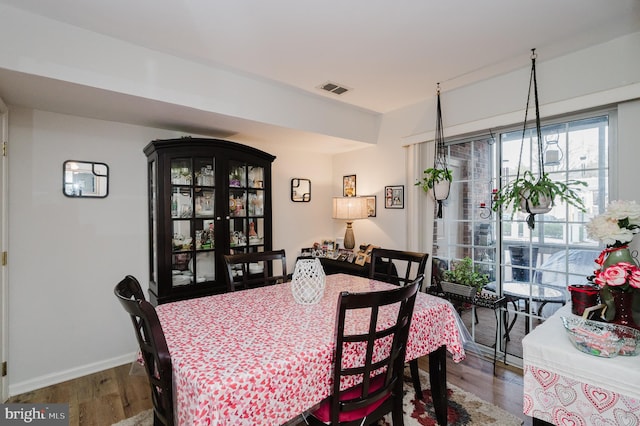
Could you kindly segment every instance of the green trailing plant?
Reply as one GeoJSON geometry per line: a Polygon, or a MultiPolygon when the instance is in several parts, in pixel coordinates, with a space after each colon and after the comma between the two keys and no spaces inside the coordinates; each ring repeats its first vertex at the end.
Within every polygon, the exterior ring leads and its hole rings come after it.
{"type": "Polygon", "coordinates": [[[560,199],[566,203],[574,206],[582,211],[586,211],[582,198],[575,188],[582,186],[586,188],[587,182],[576,180],[570,180],[566,182],[556,181],[552,180],[546,172],[537,179],[531,171],[528,170],[523,172],[521,176],[510,182],[495,194],[492,209],[497,212],[502,209],[511,210],[514,212],[522,210],[522,200],[529,200],[531,205],[539,205],[542,199],[550,200],[551,206],[555,205],[556,200],[560,199]]]}
{"type": "Polygon", "coordinates": [[[461,260],[454,263],[451,270],[444,271],[442,277],[444,281],[475,287],[477,292],[481,291],[484,286],[489,282],[489,275],[479,273],[474,270],[473,260],[467,256],[461,260]]]}
{"type": "Polygon", "coordinates": [[[432,189],[435,184],[439,182],[446,181],[452,182],[453,176],[452,170],[448,169],[432,168],[426,168],[423,173],[424,175],[421,181],[416,182],[414,186],[421,186],[424,191],[427,192],[432,189]]]}

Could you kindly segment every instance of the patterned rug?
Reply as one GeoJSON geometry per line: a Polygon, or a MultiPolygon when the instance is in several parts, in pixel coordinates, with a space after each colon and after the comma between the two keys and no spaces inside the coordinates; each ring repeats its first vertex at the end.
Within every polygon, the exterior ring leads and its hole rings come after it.
{"type": "MultiPolygon", "coordinates": [[[[447,425],[452,426],[483,426],[488,425],[511,426],[519,426],[523,424],[523,420],[494,405],[487,402],[468,392],[448,383],[448,402],[447,425]]],[[[403,402],[404,426],[437,426],[437,422],[433,407],[428,374],[420,369],[420,379],[422,386],[423,400],[416,400],[410,375],[404,375],[404,391],[403,402]]],[[[391,415],[387,415],[384,419],[378,422],[378,426],[392,426],[391,415]]]]}
{"type": "MultiPolygon", "coordinates": [[[[448,384],[449,405],[448,410],[448,426],[486,426],[490,425],[507,426],[519,426],[523,424],[523,420],[453,385],[448,384]]],[[[436,426],[435,414],[432,405],[428,374],[420,370],[424,401],[416,401],[410,376],[405,376],[404,396],[403,400],[404,410],[404,426],[436,426]]],[[[151,426],[153,422],[152,410],[148,410],[133,417],[115,424],[114,426],[151,426]]],[[[379,422],[378,426],[392,426],[391,415],[379,422]]],[[[294,426],[305,425],[302,421],[294,426]]]]}

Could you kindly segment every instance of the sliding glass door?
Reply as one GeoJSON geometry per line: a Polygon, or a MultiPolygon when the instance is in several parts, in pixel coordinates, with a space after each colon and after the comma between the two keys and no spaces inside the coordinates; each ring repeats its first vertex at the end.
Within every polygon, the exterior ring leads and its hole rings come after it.
{"type": "MultiPolygon", "coordinates": [[[[508,336],[507,354],[521,358],[521,338],[563,305],[569,297],[567,285],[586,283],[594,268],[594,261],[600,250],[599,243],[588,238],[585,225],[592,217],[604,211],[609,199],[608,182],[610,136],[608,123],[615,117],[610,112],[544,122],[542,128],[544,169],[552,179],[562,181],[577,179],[587,183],[579,192],[586,206],[586,213],[557,199],[550,213],[536,216],[534,230],[527,227],[527,213],[506,211],[499,214],[491,210],[495,191],[515,178],[517,174],[529,170],[537,174],[539,169],[535,129],[527,129],[523,137],[522,129],[512,128],[471,138],[448,142],[449,163],[454,172],[454,180],[443,218],[435,220],[432,256],[448,268],[464,257],[472,258],[477,269],[490,276],[489,290],[508,298],[507,316],[500,316],[499,349],[503,351],[508,336]]],[[[476,342],[488,347],[494,345],[496,322],[492,312],[478,312],[478,318],[472,318],[463,305],[463,318],[469,329],[473,329],[476,342]]]]}

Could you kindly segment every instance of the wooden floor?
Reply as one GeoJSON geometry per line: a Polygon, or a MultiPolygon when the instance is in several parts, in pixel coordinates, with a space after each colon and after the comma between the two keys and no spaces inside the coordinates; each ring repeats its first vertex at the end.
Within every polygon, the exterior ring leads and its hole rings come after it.
{"type": "MultiPolygon", "coordinates": [[[[152,407],[147,381],[138,367],[131,375],[132,366],[128,364],[122,366],[10,398],[10,403],[70,403],[70,425],[93,426],[107,426],[152,407]]],[[[492,363],[468,353],[467,359],[457,365],[449,359],[447,363],[447,381],[476,395],[482,399],[492,403],[523,419],[525,426],[531,426],[533,421],[522,414],[523,392],[521,369],[499,366],[494,377],[492,363]]],[[[421,358],[420,367],[428,371],[428,358],[421,358]]]]}
{"type": "Polygon", "coordinates": [[[11,398],[6,402],[13,403],[69,403],[69,425],[95,426],[110,425],[152,407],[150,391],[146,377],[141,370],[136,370],[135,374],[131,374],[131,364],[122,366],[23,394],[11,398]]]}

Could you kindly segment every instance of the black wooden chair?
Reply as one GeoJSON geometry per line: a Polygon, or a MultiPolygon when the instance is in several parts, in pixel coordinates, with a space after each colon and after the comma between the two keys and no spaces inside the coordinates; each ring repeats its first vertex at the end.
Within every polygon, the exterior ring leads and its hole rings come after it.
{"type": "Polygon", "coordinates": [[[172,375],[172,363],[163,331],[154,307],[145,299],[144,294],[137,279],[128,274],[123,280],[118,283],[114,289],[114,293],[126,311],[130,315],[142,356],[146,373],[150,384],[154,411],[154,426],[161,425],[170,426],[174,425],[172,375]]]}
{"type": "Polygon", "coordinates": [[[334,360],[332,393],[313,412],[302,415],[309,425],[332,425],[351,426],[372,424],[391,411],[394,426],[403,425],[403,375],[407,341],[417,292],[423,280],[422,275],[406,286],[378,292],[358,293],[342,292],[339,297],[336,319],[334,360]],[[343,363],[343,350],[350,345],[358,345],[366,354],[361,365],[346,367],[343,363]],[[381,329],[377,319],[381,309],[388,305],[398,305],[398,314],[394,321],[381,329]],[[347,317],[362,315],[365,311],[369,319],[356,318],[359,323],[368,325],[368,331],[360,334],[349,334],[348,330],[354,331],[350,324],[353,319],[344,324],[347,317]],[[353,376],[361,377],[362,381],[359,385],[340,391],[341,380],[353,376]],[[381,344],[386,346],[384,351],[373,350],[381,344]],[[373,361],[373,354],[383,352],[382,356],[373,361]]]}
{"type": "Polygon", "coordinates": [[[256,252],[225,255],[224,259],[227,270],[227,284],[229,292],[238,289],[247,289],[271,285],[288,281],[287,280],[286,257],[285,250],[275,250],[277,251],[256,252]],[[280,264],[280,270],[278,274],[274,268],[274,261],[280,264]]]}
{"type": "MultiPolygon", "coordinates": [[[[395,250],[391,249],[376,248],[372,250],[371,266],[369,278],[402,286],[413,281],[418,276],[424,275],[424,273],[429,254],[416,252],[395,250]]],[[[422,398],[422,390],[420,382],[418,360],[414,359],[409,364],[413,383],[417,398],[422,398]]]]}
{"type": "Polygon", "coordinates": [[[413,281],[418,275],[424,275],[427,261],[429,254],[407,251],[380,248],[376,248],[372,250],[371,261],[371,265],[369,277],[376,280],[403,286],[413,281]]]}

